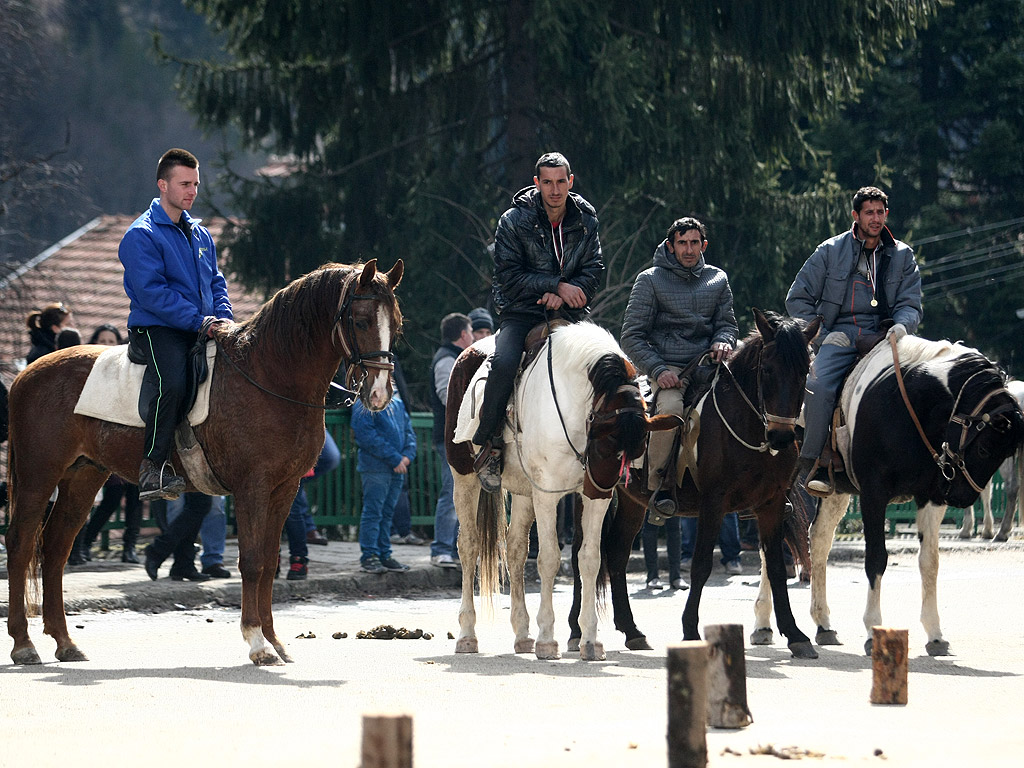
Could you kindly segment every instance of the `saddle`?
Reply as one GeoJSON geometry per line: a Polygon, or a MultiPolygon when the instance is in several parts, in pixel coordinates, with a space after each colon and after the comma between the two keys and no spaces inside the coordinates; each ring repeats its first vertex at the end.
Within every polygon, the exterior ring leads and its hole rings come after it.
{"type": "MultiPolygon", "coordinates": [[[[186,394],[183,404],[183,412],[188,413],[195,404],[201,384],[206,381],[208,374],[208,364],[206,351],[208,340],[207,331],[213,320],[206,319],[200,329],[196,341],[188,352],[186,366],[186,394]]],[[[144,366],[148,364],[148,359],[145,353],[140,347],[136,336],[132,336],[129,341],[127,355],[130,362],[144,366]]],[[[150,402],[155,393],[155,384],[144,379],[139,398],[139,412],[144,418],[147,414],[145,405],[150,402]]]]}
{"type": "Polygon", "coordinates": [[[554,330],[569,325],[571,321],[561,317],[556,317],[549,321],[535,325],[527,335],[524,346],[524,355],[520,367],[520,371],[524,371],[537,356],[543,347],[543,343],[554,330]]]}

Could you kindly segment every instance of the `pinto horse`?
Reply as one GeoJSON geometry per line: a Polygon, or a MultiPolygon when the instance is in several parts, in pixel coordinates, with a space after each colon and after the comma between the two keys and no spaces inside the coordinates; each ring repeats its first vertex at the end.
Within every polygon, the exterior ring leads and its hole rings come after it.
{"type": "MultiPolygon", "coordinates": [[[[702,590],[713,568],[713,551],[725,513],[750,509],[756,516],[780,631],[787,637],[792,655],[801,658],[817,657],[808,637],[798,629],[789,603],[782,546],[788,524],[795,540],[800,535],[787,516],[787,495],[797,464],[794,426],[801,407],[810,360],[808,346],[818,331],[819,319],[808,323],[753,309],[756,329],[743,341],[727,365],[722,366],[711,389],[696,406],[700,427],[696,448],[696,485],[689,479],[676,490],[681,513],[698,517],[690,590],[682,618],[685,640],[699,639],[698,612],[702,590]]],[[[644,520],[644,513],[651,494],[638,476],[617,489],[619,510],[606,524],[602,546],[612,592],[615,627],[626,634],[627,647],[644,650],[650,647],[634,622],[627,595],[625,573],[631,545],[644,520]]],[[[576,580],[570,627],[570,648],[579,636],[575,621],[580,587],[586,588],[588,576],[581,571],[576,580]]]]}
{"type": "Polygon", "coordinates": [[[469,441],[456,442],[457,435],[470,433],[466,413],[459,417],[464,399],[471,406],[482,386],[473,377],[493,347],[493,339],[483,339],[464,351],[456,361],[449,384],[446,417],[446,449],[454,480],[454,500],[460,523],[458,546],[463,572],[457,653],[475,653],[479,649],[475,630],[474,577],[479,556],[480,594],[489,597],[498,588],[502,538],[507,538],[506,565],[510,574],[511,616],[517,653],[535,652],[541,660],[561,657],[554,635],[553,584],[561,562],[556,529],[556,503],[565,494],[582,492],[580,569],[584,576],[581,659],[604,659],[603,645],[597,640],[596,588],[602,519],[618,477],[643,450],[648,430],[675,426],[676,418],[648,420],[637,385],[635,370],[609,332],[587,322],[558,327],[545,339],[543,348],[521,373],[513,395],[511,421],[505,428],[505,457],[501,486],[512,494],[511,521],[506,532],[502,493],[484,493],[473,470],[473,459],[469,441]],[[536,517],[539,547],[537,564],[542,584],[536,643],[529,635],[529,616],[525,605],[524,574],[530,527],[536,517]]]}
{"type": "MultiPolygon", "coordinates": [[[[281,531],[301,478],[315,462],[323,443],[325,394],[341,364],[347,368],[346,381],[370,409],[382,409],[391,398],[391,343],[402,321],[394,294],[404,271],[400,259],[388,273],[378,272],[374,259],[361,266],[326,264],[282,289],[247,321],[215,332],[221,360],[211,380],[210,415],[194,432],[218,481],[234,495],[239,541],[239,569],[243,578],[241,628],[251,659],[257,666],[291,661],[274,629],[271,602],[281,531]]],[[[15,642],[11,657],[18,664],[41,663],[29,635],[26,614],[26,578],[31,564],[42,558],[44,632],[57,642],[56,658],[62,662],[87,659],[68,634],[62,598],[62,574],[75,536],[88,517],[93,498],[111,473],[134,478],[143,454],[143,430],[74,414],[77,400],[102,346],[86,345],[52,353],[25,369],[11,385],[9,466],[11,518],[7,536],[10,599],[8,629],[15,642]],[[49,515],[45,516],[47,502],[56,487],[59,495],[49,515]]],[[[181,468],[176,453],[169,458],[181,468]]]]}
{"type": "MultiPolygon", "coordinates": [[[[947,505],[968,509],[1004,459],[1024,443],[1024,414],[1007,388],[1003,371],[976,350],[948,341],[934,342],[907,335],[896,344],[882,343],[855,366],[844,386],[839,400],[845,420],[838,443],[848,472],[837,477],[837,493],[822,500],[810,533],[812,570],[811,587],[811,614],[817,625],[816,642],[820,645],[840,644],[831,624],[826,595],[826,566],[836,527],[847,510],[850,494],[860,493],[865,543],[865,569],[869,586],[864,622],[868,637],[864,650],[871,654],[871,628],[882,623],[880,603],[881,581],[887,564],[885,508],[891,501],[915,499],[922,592],[921,620],[927,634],[926,649],[930,656],[948,655],[950,646],[941,633],[937,603],[938,533],[947,505]]],[[[756,627],[766,626],[768,600],[757,600],[756,627]]]]}

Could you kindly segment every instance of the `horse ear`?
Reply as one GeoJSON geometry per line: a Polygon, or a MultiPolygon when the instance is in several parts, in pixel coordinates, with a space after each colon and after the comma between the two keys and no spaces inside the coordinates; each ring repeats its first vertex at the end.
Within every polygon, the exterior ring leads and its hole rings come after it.
{"type": "Polygon", "coordinates": [[[359,288],[366,288],[371,284],[376,273],[376,259],[372,259],[364,264],[359,279],[359,288]]]}
{"type": "Polygon", "coordinates": [[[400,258],[391,269],[386,274],[388,283],[392,290],[398,287],[404,274],[404,261],[400,258]]]}
{"type": "Polygon", "coordinates": [[[817,335],[819,331],[822,320],[821,316],[816,316],[811,322],[806,325],[803,331],[803,335],[809,345],[817,335]]]}
{"type": "Polygon", "coordinates": [[[772,341],[775,336],[775,329],[770,323],[762,311],[755,307],[751,307],[754,314],[755,324],[762,338],[765,343],[772,341]]]}

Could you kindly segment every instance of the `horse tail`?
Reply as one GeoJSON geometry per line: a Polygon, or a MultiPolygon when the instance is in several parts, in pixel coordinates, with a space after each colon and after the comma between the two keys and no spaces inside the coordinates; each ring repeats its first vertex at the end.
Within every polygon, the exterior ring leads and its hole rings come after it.
{"type": "MultiPolygon", "coordinates": [[[[19,531],[19,538],[23,540],[28,537],[32,553],[28,564],[27,583],[25,593],[25,605],[26,615],[31,617],[36,615],[36,607],[41,605],[42,595],[40,580],[41,564],[41,550],[43,527],[45,520],[45,515],[39,521],[33,531],[19,531]]],[[[17,427],[11,423],[8,447],[7,463],[8,525],[8,544],[10,544],[10,526],[15,523],[17,512],[17,492],[19,481],[15,459],[17,427]]],[[[25,547],[24,542],[20,546],[25,547]]]]}
{"type": "MultiPolygon", "coordinates": [[[[481,488],[479,492],[476,522],[477,537],[479,546],[479,591],[482,599],[490,602],[491,596],[501,588],[501,572],[503,568],[507,571],[505,556],[506,527],[505,522],[504,495],[500,493],[489,493],[481,488]]],[[[473,564],[462,564],[471,568],[473,564]]]]}
{"type": "Polygon", "coordinates": [[[806,498],[794,484],[787,493],[788,508],[784,515],[783,524],[783,539],[787,542],[794,557],[798,561],[805,572],[810,573],[809,530],[811,517],[806,498]]]}

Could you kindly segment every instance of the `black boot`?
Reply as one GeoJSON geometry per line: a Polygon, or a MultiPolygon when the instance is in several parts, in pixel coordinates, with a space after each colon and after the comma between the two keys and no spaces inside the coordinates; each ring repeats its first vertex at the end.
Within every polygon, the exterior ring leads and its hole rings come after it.
{"type": "Polygon", "coordinates": [[[140,500],[156,499],[161,498],[171,500],[178,498],[185,490],[185,479],[175,474],[173,468],[169,462],[165,461],[159,466],[149,458],[144,458],[140,464],[139,477],[139,496],[140,500]]]}
{"type": "Polygon", "coordinates": [[[140,562],[136,551],[134,543],[124,543],[121,559],[122,563],[138,564],[140,562]]]}
{"type": "Polygon", "coordinates": [[[86,542],[86,535],[84,527],[78,534],[75,539],[67,563],[74,566],[81,565],[91,560],[89,553],[89,546],[86,542]]]}

